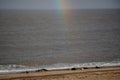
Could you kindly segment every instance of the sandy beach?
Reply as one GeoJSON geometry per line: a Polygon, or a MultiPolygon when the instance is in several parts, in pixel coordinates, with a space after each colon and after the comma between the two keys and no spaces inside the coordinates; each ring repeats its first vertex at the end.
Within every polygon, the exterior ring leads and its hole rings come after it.
{"type": "Polygon", "coordinates": [[[64,70],[48,71],[36,72],[20,73],[12,74],[8,74],[0,75],[0,80],[120,80],[120,67],[115,67],[111,68],[97,68],[87,69],[79,70],[81,69],[73,70],[64,70]]]}

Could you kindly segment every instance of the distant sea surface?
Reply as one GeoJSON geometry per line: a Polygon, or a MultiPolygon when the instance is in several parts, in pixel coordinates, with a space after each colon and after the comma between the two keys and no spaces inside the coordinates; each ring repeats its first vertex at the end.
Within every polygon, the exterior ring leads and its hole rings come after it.
{"type": "Polygon", "coordinates": [[[60,14],[60,12],[56,10],[0,10],[0,72],[5,72],[7,69],[7,72],[11,71],[27,69],[40,68],[64,68],[76,66],[93,66],[100,65],[98,66],[111,65],[119,65],[120,67],[120,10],[118,9],[108,9],[110,10],[105,9],[107,10],[71,10],[67,12],[69,13],[64,14],[60,14]]]}

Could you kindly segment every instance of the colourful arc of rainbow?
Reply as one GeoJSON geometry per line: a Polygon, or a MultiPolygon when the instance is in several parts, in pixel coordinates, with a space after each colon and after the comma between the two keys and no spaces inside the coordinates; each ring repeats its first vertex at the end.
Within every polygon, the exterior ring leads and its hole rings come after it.
{"type": "Polygon", "coordinates": [[[61,17],[61,21],[60,21],[62,25],[61,24],[60,30],[61,28],[61,34],[60,32],[61,36],[63,36],[65,44],[64,47],[65,45],[64,49],[65,47],[65,52],[68,53],[69,53],[70,49],[69,50],[70,46],[69,48],[71,42],[73,41],[71,39],[72,33],[73,26],[72,28],[74,19],[74,14],[73,10],[71,10],[72,5],[70,4],[70,0],[57,0],[58,10],[57,10],[60,17],[61,17]]]}
{"type": "Polygon", "coordinates": [[[67,9],[70,7],[69,0],[56,0],[57,12],[58,17],[59,15],[59,21],[61,25],[62,26],[56,27],[61,31],[60,34],[63,38],[64,40],[64,45],[65,43],[64,47],[66,52],[70,51],[68,50],[69,46],[68,48],[70,40],[69,39],[70,34],[71,36],[70,31],[70,27],[72,16],[71,18],[72,13],[71,10],[67,9]]]}
{"type": "Polygon", "coordinates": [[[69,0],[57,0],[58,12],[59,16],[61,16],[62,24],[67,27],[70,22],[71,18],[71,16],[72,12],[68,9],[66,8],[70,7],[69,0]]]}

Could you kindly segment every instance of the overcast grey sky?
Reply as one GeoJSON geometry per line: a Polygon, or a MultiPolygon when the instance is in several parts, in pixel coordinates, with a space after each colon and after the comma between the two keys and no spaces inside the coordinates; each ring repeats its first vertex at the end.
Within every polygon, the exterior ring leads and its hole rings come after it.
{"type": "MultiPolygon", "coordinates": [[[[0,0],[0,9],[60,9],[60,5],[58,3],[61,1],[59,0],[0,0]]],[[[87,8],[85,9],[92,8],[96,8],[94,9],[99,8],[120,8],[120,0],[61,0],[67,4],[66,7],[67,8],[78,8],[82,9],[87,8]]]]}

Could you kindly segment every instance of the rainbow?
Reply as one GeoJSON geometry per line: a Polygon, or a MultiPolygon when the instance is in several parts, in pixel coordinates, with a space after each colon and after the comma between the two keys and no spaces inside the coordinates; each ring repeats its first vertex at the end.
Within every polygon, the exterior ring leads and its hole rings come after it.
{"type": "Polygon", "coordinates": [[[57,8],[58,13],[61,18],[62,22],[63,25],[67,27],[68,25],[69,27],[69,25],[71,21],[69,21],[73,18],[71,17],[72,13],[71,10],[68,9],[70,6],[69,0],[56,0],[56,3],[58,7],[57,8]]]}
{"type": "Polygon", "coordinates": [[[60,35],[63,37],[64,41],[64,45],[65,43],[64,47],[66,52],[70,51],[69,50],[69,43],[71,42],[70,38],[71,34],[71,29],[70,25],[71,27],[71,22],[72,22],[74,18],[72,16],[72,10],[68,9],[71,7],[70,2],[70,0],[56,0],[57,11],[57,15],[61,18],[59,18],[59,22],[61,25],[56,28],[59,29],[60,33],[60,35]]]}

